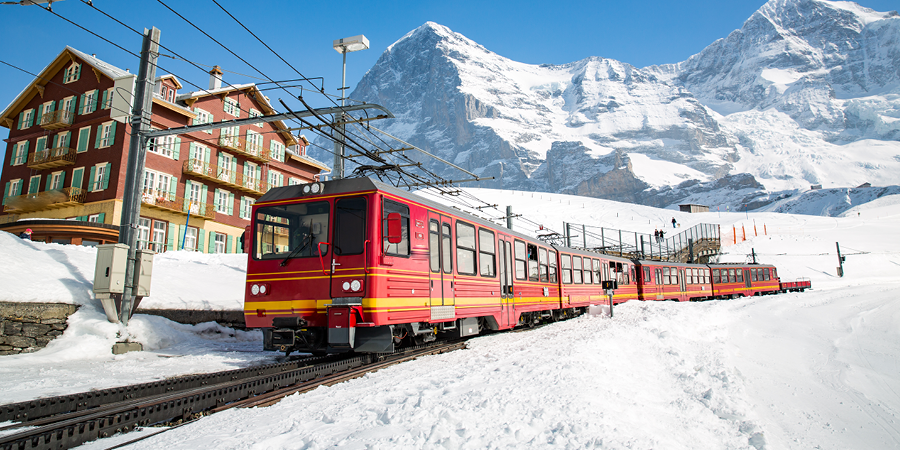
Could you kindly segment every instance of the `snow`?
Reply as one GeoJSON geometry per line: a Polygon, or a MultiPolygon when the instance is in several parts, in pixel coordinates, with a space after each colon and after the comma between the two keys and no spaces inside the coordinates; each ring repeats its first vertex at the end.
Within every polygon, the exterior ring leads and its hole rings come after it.
{"type": "MultiPolygon", "coordinates": [[[[849,448],[888,449],[900,447],[900,302],[900,195],[890,195],[852,208],[838,218],[765,212],[692,214],[568,195],[467,188],[459,198],[425,194],[463,208],[475,197],[525,215],[514,223],[517,230],[534,235],[540,225],[560,230],[563,221],[645,232],[667,225],[674,215],[683,228],[700,222],[720,224],[729,244],[732,226],[748,230],[748,241],[725,247],[722,261],[745,261],[752,248],[763,262],[776,264],[783,279],[810,278],[815,289],[802,293],[695,303],[631,302],[615,307],[615,317],[586,316],[524,332],[499,333],[472,339],[467,350],[422,358],[339,384],[292,396],[271,407],[227,411],[160,434],[127,448],[567,448],[768,449],[849,448]],[[846,256],[844,278],[835,277],[835,241],[846,256]]],[[[27,242],[0,233],[2,260],[22,262],[0,270],[4,296],[83,304],[62,336],[36,353],[0,357],[0,397],[3,403],[274,361],[275,355],[261,352],[259,332],[238,332],[213,324],[179,325],[158,317],[135,315],[126,331],[148,350],[113,357],[109,349],[122,329],[106,322],[100,307],[78,295],[92,277],[92,249],[27,242]],[[48,293],[16,281],[39,268],[48,293]]],[[[243,282],[240,264],[227,255],[176,254],[159,256],[155,265],[173,270],[154,281],[153,291],[164,304],[204,304],[191,298],[211,299],[227,290],[216,285],[243,282]]],[[[112,441],[98,441],[85,448],[106,448],[112,441]]],[[[487,210],[483,214],[498,219],[501,211],[487,210]]]]}

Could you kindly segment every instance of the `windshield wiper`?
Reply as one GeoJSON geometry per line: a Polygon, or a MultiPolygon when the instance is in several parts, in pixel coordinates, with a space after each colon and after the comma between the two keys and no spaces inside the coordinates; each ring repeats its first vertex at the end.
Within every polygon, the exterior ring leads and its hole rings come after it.
{"type": "Polygon", "coordinates": [[[309,231],[306,236],[307,237],[306,242],[301,246],[299,246],[290,253],[280,264],[281,268],[285,266],[289,260],[301,252],[311,244],[314,240],[314,235],[311,230],[312,230],[312,221],[310,221],[309,231]]]}

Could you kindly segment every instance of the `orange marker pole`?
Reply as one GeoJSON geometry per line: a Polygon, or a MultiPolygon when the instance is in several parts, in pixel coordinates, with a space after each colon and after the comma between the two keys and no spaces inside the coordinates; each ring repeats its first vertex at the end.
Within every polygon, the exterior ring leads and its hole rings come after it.
{"type": "Polygon", "coordinates": [[[744,226],[742,223],[742,241],[746,241],[746,231],[744,226]]]}

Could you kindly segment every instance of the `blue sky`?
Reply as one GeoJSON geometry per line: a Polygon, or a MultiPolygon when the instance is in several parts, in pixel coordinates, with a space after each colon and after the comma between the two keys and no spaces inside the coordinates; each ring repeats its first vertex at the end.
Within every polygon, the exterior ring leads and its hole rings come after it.
{"type": "MultiPolygon", "coordinates": [[[[445,2],[415,1],[378,2],[368,1],[322,2],[275,0],[218,0],[221,4],[307,77],[323,77],[326,91],[335,95],[340,84],[341,56],[332,49],[332,40],[364,33],[372,43],[369,50],[348,54],[348,86],[353,87],[387,47],[408,32],[428,21],[440,23],[505,57],[530,64],[562,64],[597,55],[641,66],[681,61],[736,29],[766,1],[762,0],[672,0],[565,2],[504,1],[500,2],[467,1],[445,2]]],[[[0,5],[0,37],[5,44],[0,52],[0,60],[37,73],[67,45],[137,73],[137,58],[35,6],[0,5]]],[[[93,0],[95,6],[138,30],[155,25],[162,30],[161,43],[180,55],[201,65],[219,64],[226,70],[259,77],[263,76],[205,36],[155,0],[93,0]]],[[[276,81],[297,78],[297,74],[226,15],[212,0],[164,0],[167,4],[276,81]]],[[[53,11],[139,54],[142,37],[100,14],[81,0],[67,0],[54,3],[53,11]]],[[[0,63],[0,107],[5,108],[34,77],[0,63]]],[[[209,75],[185,62],[161,57],[159,70],[179,76],[187,91],[196,89],[191,83],[206,88],[209,75]]],[[[861,4],[879,11],[897,9],[897,0],[865,0],[861,4]]],[[[257,80],[226,72],[225,81],[238,84],[257,80]]],[[[269,91],[273,102],[289,96],[283,91],[269,91]]],[[[322,97],[308,94],[314,106],[326,106],[322,97]]],[[[9,131],[2,129],[0,137],[6,137],[9,131]]]]}

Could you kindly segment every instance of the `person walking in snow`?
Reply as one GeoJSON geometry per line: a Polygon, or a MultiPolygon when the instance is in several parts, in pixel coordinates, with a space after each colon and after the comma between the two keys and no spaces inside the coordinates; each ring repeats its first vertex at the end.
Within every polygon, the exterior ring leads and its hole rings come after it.
{"type": "Polygon", "coordinates": [[[29,227],[29,229],[27,229],[23,232],[19,234],[19,238],[26,240],[32,240],[32,231],[29,227]]]}
{"type": "Polygon", "coordinates": [[[660,234],[659,229],[655,229],[654,232],[654,237],[656,242],[658,243],[660,239],[660,234]]]}
{"type": "Polygon", "coordinates": [[[673,225],[673,228],[676,228],[677,226],[677,222],[675,218],[673,217],[671,221],[673,225]]]}

